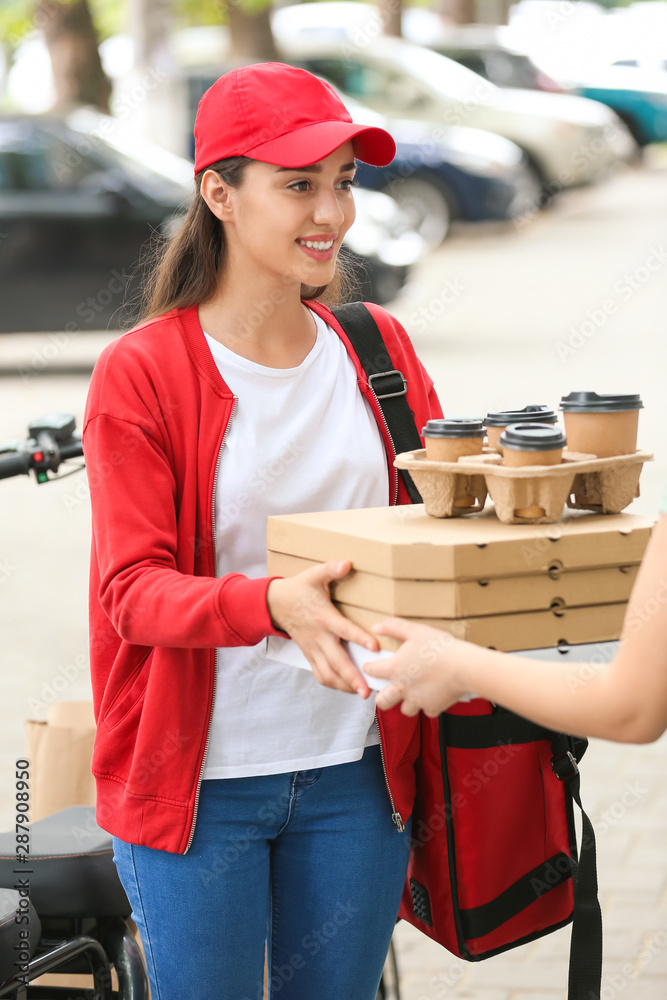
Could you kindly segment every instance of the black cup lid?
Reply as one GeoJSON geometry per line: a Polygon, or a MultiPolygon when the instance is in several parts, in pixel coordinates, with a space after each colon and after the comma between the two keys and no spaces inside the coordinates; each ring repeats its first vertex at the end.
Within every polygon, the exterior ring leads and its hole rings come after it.
{"type": "Polygon", "coordinates": [[[497,411],[488,413],[484,421],[487,427],[507,426],[508,424],[526,421],[538,421],[544,423],[556,423],[558,418],[556,413],[545,404],[530,404],[520,410],[497,411]]]}
{"type": "Polygon", "coordinates": [[[566,436],[559,427],[535,422],[536,423],[521,423],[508,425],[500,436],[499,442],[502,447],[515,450],[536,451],[556,450],[566,445],[566,436]]]}
{"type": "Polygon", "coordinates": [[[422,431],[422,435],[429,437],[457,438],[464,437],[484,437],[484,423],[482,417],[472,418],[446,417],[447,418],[428,420],[422,431]]]}
{"type": "Polygon", "coordinates": [[[565,412],[606,412],[630,410],[637,410],[644,407],[639,394],[598,394],[594,392],[571,392],[570,394],[561,398],[560,409],[565,412]]]}

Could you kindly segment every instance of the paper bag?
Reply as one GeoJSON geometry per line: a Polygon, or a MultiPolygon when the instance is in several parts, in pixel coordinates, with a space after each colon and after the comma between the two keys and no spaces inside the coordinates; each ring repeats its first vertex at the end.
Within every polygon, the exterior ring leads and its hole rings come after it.
{"type": "Polygon", "coordinates": [[[31,788],[30,817],[33,822],[73,805],[95,805],[95,784],[90,769],[95,730],[92,702],[84,701],[57,702],[50,707],[47,721],[26,720],[27,757],[31,762],[31,788]]]}

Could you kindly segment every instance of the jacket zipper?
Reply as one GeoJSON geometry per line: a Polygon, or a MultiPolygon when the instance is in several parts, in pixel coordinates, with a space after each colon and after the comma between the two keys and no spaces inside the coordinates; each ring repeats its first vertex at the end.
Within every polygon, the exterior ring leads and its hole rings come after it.
{"type": "Polygon", "coordinates": [[[401,814],[397,811],[394,800],[389,781],[385,761],[382,730],[378,718],[377,720],[378,730],[380,737],[380,747],[381,761],[386,785],[392,809],[392,819],[396,826],[399,833],[404,832],[405,826],[401,814]]]}
{"type": "MultiPolygon", "coordinates": [[[[399,833],[404,832],[405,826],[401,814],[397,811],[387,773],[383,741],[383,735],[379,720],[377,717],[377,723],[380,740],[380,747],[381,761],[386,785],[392,809],[392,819],[396,826],[399,833]]],[[[374,398],[385,428],[387,438],[391,444],[391,449],[395,459],[396,453],[388,426],[387,422],[374,389],[369,382],[368,387],[374,398]]],[[[394,475],[394,493],[392,505],[397,506],[399,490],[399,473],[397,468],[392,463],[392,467],[394,475]]]]}
{"type": "MultiPolygon", "coordinates": [[[[184,854],[188,852],[193,840],[198,810],[202,779],[210,742],[212,714],[217,686],[218,649],[216,646],[214,654],[214,677],[213,694],[207,727],[207,731],[203,755],[198,778],[193,817],[190,835],[184,854]]],[[[213,545],[214,567],[214,574],[217,578],[217,549],[215,535],[215,508],[217,485],[222,452],[236,408],[238,397],[234,396],[232,408],[226,428],[217,454],[212,493],[211,512],[211,524],[213,545]]]]}
{"type": "MultiPolygon", "coordinates": [[[[395,460],[396,454],[387,422],[375,391],[370,383],[367,383],[369,390],[374,397],[377,409],[382,419],[386,432],[386,438],[390,441],[393,458],[395,460]]],[[[394,466],[392,460],[392,470],[394,474],[394,493],[393,500],[391,505],[394,506],[398,504],[399,484],[399,474],[398,469],[394,466]]]]}
{"type": "MultiPolygon", "coordinates": [[[[219,450],[216,465],[212,495],[212,508],[211,513],[212,537],[214,541],[214,558],[215,572],[217,577],[217,555],[215,545],[215,503],[220,457],[239,398],[235,396],[231,414],[219,450]]],[[[198,809],[202,778],[209,746],[212,714],[212,708],[209,716],[205,746],[199,773],[192,826],[189,840],[184,853],[187,853],[193,840],[198,809]]],[[[401,814],[397,811],[387,773],[384,751],[382,731],[378,720],[378,731],[380,738],[380,747],[381,761],[386,785],[392,809],[392,819],[397,828],[398,832],[403,832],[405,828],[401,814]]],[[[387,423],[374,390],[369,384],[369,389],[373,395],[386,430],[388,440],[392,442],[387,423]]],[[[399,487],[398,470],[394,468],[394,494],[393,505],[397,504],[399,487]]],[[[218,651],[216,646],[214,664],[214,686],[212,707],[214,703],[217,684],[217,669],[218,651]]],[[[396,453],[392,443],[392,450],[394,458],[396,453]]]]}

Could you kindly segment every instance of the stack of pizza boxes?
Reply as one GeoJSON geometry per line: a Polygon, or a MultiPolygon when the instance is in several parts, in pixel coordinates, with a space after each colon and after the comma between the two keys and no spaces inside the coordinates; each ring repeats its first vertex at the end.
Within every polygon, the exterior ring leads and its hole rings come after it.
{"type": "MultiPolygon", "coordinates": [[[[343,614],[366,629],[391,614],[429,624],[481,645],[505,651],[513,651],[609,641],[619,637],[630,592],[651,531],[652,519],[625,513],[609,515],[572,511],[560,523],[506,524],[499,521],[491,507],[464,518],[428,517],[422,504],[404,506],[272,516],[268,520],[268,575],[290,576],[321,562],[350,559],[353,567],[348,576],[332,585],[332,597],[343,614]]],[[[395,639],[380,638],[381,647],[390,650],[400,645],[395,639]]]]}

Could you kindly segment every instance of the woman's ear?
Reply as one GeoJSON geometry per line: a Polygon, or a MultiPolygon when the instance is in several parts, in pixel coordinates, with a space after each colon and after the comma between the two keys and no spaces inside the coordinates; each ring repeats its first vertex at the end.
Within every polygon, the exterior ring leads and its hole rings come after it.
{"type": "Polygon", "coordinates": [[[213,214],[222,221],[228,221],[231,217],[232,208],[231,201],[231,194],[233,189],[215,170],[209,169],[204,172],[201,182],[200,191],[203,198],[213,214]]]}

